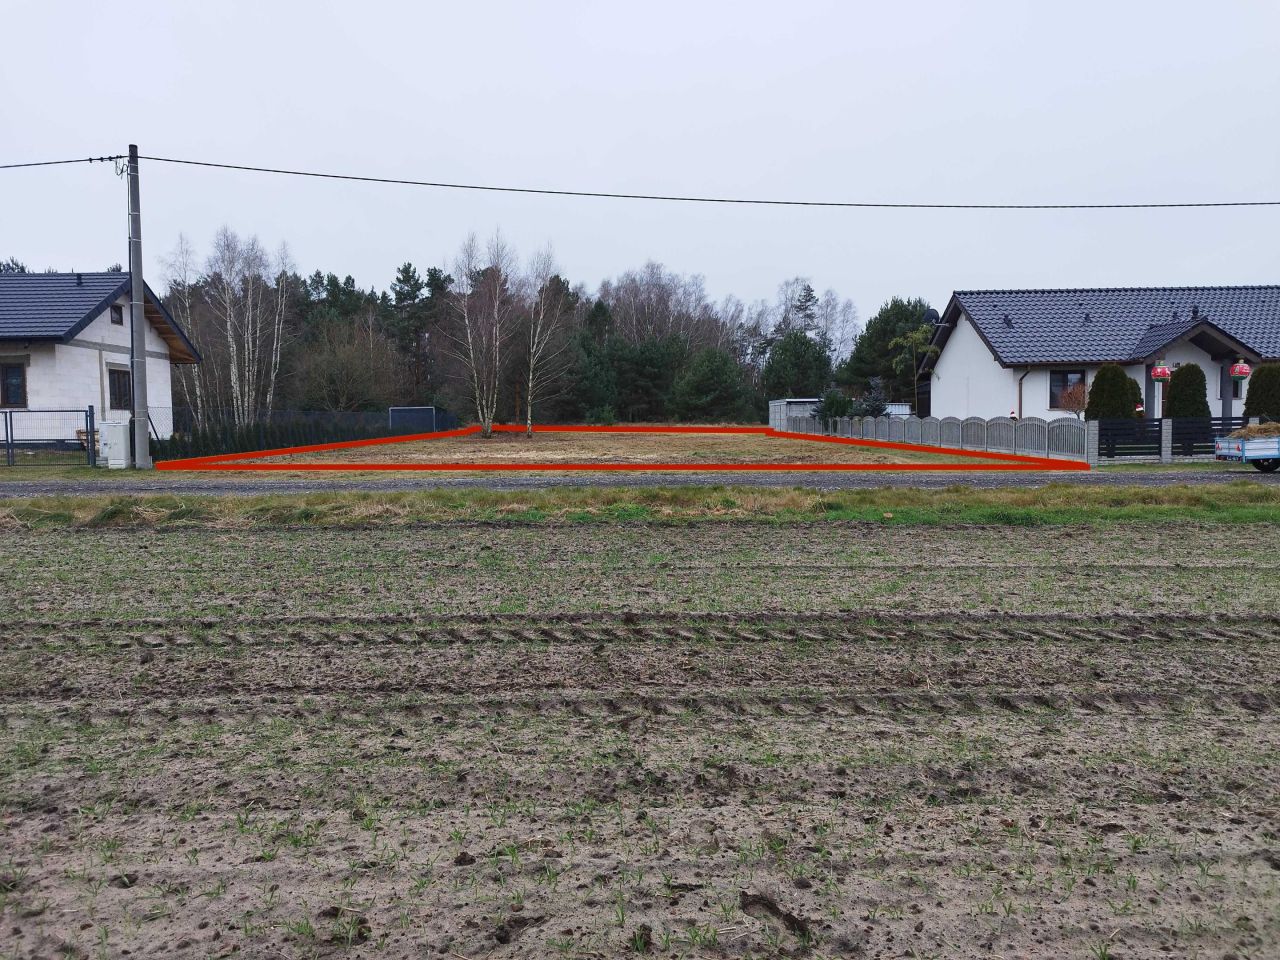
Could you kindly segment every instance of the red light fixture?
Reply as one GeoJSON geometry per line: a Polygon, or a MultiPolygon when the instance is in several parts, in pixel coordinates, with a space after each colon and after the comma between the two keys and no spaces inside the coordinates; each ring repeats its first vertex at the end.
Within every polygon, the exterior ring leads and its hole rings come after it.
{"type": "Polygon", "coordinates": [[[1158,361],[1153,367],[1151,373],[1151,378],[1155,381],[1163,383],[1168,382],[1171,378],[1171,370],[1164,361],[1158,361]]]}
{"type": "Polygon", "coordinates": [[[1233,380],[1239,382],[1246,380],[1251,374],[1251,366],[1242,359],[1230,367],[1230,375],[1233,380]]]}

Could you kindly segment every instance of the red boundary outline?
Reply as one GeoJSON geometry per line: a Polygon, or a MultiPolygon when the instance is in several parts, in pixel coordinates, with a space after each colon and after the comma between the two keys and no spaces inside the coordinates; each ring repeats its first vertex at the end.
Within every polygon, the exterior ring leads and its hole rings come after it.
{"type": "MultiPolygon", "coordinates": [[[[745,471],[770,472],[867,471],[1088,471],[1088,464],[1081,461],[930,446],[899,442],[835,437],[779,431],[769,427],[533,425],[534,432],[597,433],[750,434],[781,438],[876,448],[953,455],[992,462],[986,463],[861,464],[675,463],[634,464],[556,463],[495,464],[491,463],[360,463],[269,463],[249,462],[260,458],[466,436],[480,433],[480,426],[410,435],[319,444],[155,462],[155,469],[201,471],[407,471],[597,471],[708,472],[745,471]]],[[[526,429],[519,425],[493,425],[494,432],[522,433],[526,429]]]]}

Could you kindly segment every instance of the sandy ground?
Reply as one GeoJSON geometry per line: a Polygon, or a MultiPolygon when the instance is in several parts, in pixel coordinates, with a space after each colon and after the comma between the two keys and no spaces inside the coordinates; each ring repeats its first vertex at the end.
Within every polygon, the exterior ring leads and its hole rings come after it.
{"type": "Polygon", "coordinates": [[[649,464],[654,463],[767,463],[771,464],[981,462],[981,458],[892,450],[820,441],[783,438],[752,434],[584,433],[535,433],[532,438],[522,434],[498,433],[487,439],[478,435],[423,441],[396,443],[269,459],[276,462],[377,463],[454,463],[519,464],[524,462],[649,464]]]}
{"type": "Polygon", "coordinates": [[[1263,527],[897,529],[850,524],[741,525],[662,527],[447,525],[405,530],[7,533],[0,540],[0,913],[0,952],[11,956],[480,957],[1274,957],[1280,938],[1280,693],[1274,540],[1263,527]]]}

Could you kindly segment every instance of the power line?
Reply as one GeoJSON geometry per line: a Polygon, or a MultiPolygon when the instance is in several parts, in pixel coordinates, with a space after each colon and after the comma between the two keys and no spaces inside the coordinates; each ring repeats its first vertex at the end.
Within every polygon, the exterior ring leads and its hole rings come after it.
{"type": "Polygon", "coordinates": [[[46,161],[0,164],[0,170],[39,167],[83,163],[105,162],[123,159],[123,155],[111,156],[93,157],[46,161]]]}
{"type": "MultiPolygon", "coordinates": [[[[333,173],[144,155],[141,160],[189,166],[330,180],[460,190],[552,196],[734,205],[854,209],[1035,211],[1247,208],[1280,206],[1280,200],[1196,201],[1111,203],[948,203],[798,200],[611,192],[460,183],[333,173]]],[[[0,170],[121,160],[123,155],[108,156],[0,165],[0,170]]]]}
{"type": "Polygon", "coordinates": [[[143,160],[202,167],[322,179],[449,189],[556,196],[719,204],[827,208],[948,210],[1105,210],[1261,207],[1280,206],[1280,200],[1125,203],[1053,203],[1033,204],[863,202],[763,199],[610,192],[471,184],[353,175],[150,156],[140,156],[143,160]]]}

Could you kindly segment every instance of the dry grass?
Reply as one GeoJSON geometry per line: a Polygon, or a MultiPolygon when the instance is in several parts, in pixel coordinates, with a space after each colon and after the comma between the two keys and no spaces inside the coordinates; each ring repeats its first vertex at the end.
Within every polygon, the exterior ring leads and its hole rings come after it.
{"type": "Polygon", "coordinates": [[[55,527],[137,527],[202,526],[220,528],[406,526],[464,521],[545,524],[764,520],[777,523],[846,520],[913,525],[997,523],[1024,526],[1071,523],[1162,523],[1172,520],[1259,523],[1280,522],[1280,486],[1242,480],[1227,484],[1083,487],[1064,482],[1033,488],[975,488],[961,484],[945,489],[888,488],[823,491],[794,487],[557,487],[517,491],[460,489],[401,492],[335,492],[249,496],[168,495],[128,496],[111,495],[42,497],[0,500],[0,529],[55,527]]]}
{"type": "Polygon", "coordinates": [[[269,458],[274,462],[367,464],[374,463],[432,464],[449,463],[508,464],[515,466],[526,463],[657,464],[732,464],[755,463],[784,464],[865,463],[882,464],[940,462],[985,462],[981,459],[750,434],[612,433],[536,433],[531,438],[523,434],[501,433],[486,439],[478,435],[379,445],[282,457],[269,458]]]}
{"type": "Polygon", "coordinates": [[[1280,436],[1280,421],[1265,424],[1251,425],[1238,429],[1230,434],[1230,438],[1250,439],[1267,438],[1280,436]]]}

